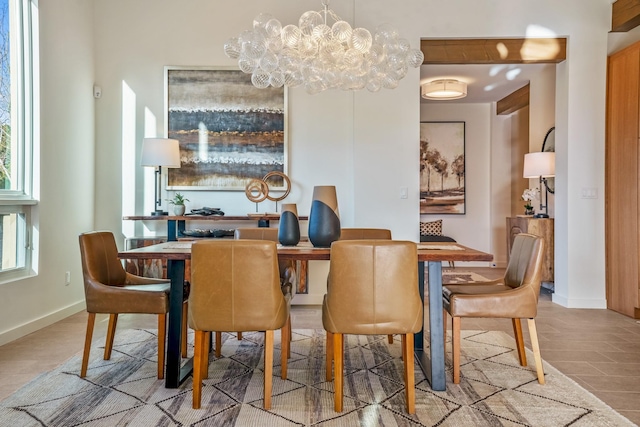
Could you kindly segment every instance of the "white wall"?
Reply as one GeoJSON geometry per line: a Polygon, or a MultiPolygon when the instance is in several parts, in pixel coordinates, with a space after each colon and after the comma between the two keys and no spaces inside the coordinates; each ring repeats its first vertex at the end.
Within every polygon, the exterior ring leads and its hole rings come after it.
{"type": "MultiPolygon", "coordinates": [[[[124,153],[138,153],[145,126],[163,135],[163,66],[168,65],[229,66],[235,64],[221,53],[224,40],[248,27],[254,15],[267,10],[286,23],[295,22],[303,11],[321,8],[317,0],[282,1],[270,0],[244,0],[241,6],[219,0],[92,0],[40,1],[42,23],[42,199],[39,207],[41,252],[39,277],[0,286],[0,323],[3,331],[23,330],[52,321],[46,316],[65,312],[66,307],[82,303],[77,233],[92,228],[123,230],[121,218],[133,196],[123,191],[123,173],[127,176],[124,188],[134,187],[134,212],[142,215],[148,194],[142,194],[144,173],[135,159],[123,158],[124,153]],[[95,102],[90,95],[94,81],[103,88],[103,97],[95,102]],[[72,271],[72,286],[63,287],[64,271],[72,271]],[[131,88],[123,98],[123,81],[131,88]]],[[[557,74],[556,99],[557,149],[556,208],[556,281],[554,301],[570,307],[604,307],[604,199],[580,200],[582,186],[604,189],[604,130],[607,39],[612,4],[607,0],[541,0],[536,2],[443,0],[347,0],[330,5],[341,17],[369,28],[383,22],[394,22],[415,46],[420,38],[473,37],[521,37],[545,32],[568,37],[568,58],[557,74]]],[[[290,175],[296,187],[289,201],[298,203],[301,214],[307,213],[313,185],[335,183],[345,225],[390,226],[395,238],[418,238],[419,71],[413,69],[397,90],[377,94],[333,92],[311,97],[299,90],[290,90],[290,175]],[[409,187],[409,198],[401,201],[398,196],[399,186],[409,187]]],[[[240,193],[199,193],[187,194],[195,206],[215,202],[227,212],[244,214],[255,209],[240,193]]],[[[480,231],[490,240],[488,225],[480,231]]]]}
{"type": "Polygon", "coordinates": [[[57,321],[84,308],[84,296],[77,235],[94,227],[94,100],[92,96],[93,76],[93,4],[84,0],[65,0],[61,1],[40,1],[40,63],[41,67],[40,180],[36,193],[41,195],[35,211],[35,231],[39,244],[38,276],[0,285],[0,345],[57,321]],[[65,286],[65,271],[71,273],[71,285],[65,286]]]}

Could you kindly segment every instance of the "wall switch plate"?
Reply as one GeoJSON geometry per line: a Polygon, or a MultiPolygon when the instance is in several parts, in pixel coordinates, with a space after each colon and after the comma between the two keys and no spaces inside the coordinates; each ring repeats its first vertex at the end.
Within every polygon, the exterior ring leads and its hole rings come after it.
{"type": "Polygon", "coordinates": [[[403,187],[405,186],[401,187],[400,188],[400,198],[403,199],[407,199],[408,197],[408,187],[403,187]]]}
{"type": "Polygon", "coordinates": [[[66,272],[65,273],[65,285],[69,285],[71,282],[70,276],[70,272],[68,271],[66,272]]]}
{"type": "Polygon", "coordinates": [[[598,193],[597,188],[589,188],[583,187],[581,191],[581,198],[586,199],[597,199],[598,197],[598,193]]]}

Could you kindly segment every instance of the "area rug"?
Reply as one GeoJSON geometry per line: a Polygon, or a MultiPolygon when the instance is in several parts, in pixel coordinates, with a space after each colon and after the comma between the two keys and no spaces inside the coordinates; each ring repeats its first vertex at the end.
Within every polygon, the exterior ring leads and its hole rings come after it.
{"type": "Polygon", "coordinates": [[[86,379],[79,378],[80,354],[53,371],[42,375],[0,403],[0,424],[15,427],[38,426],[401,426],[633,426],[630,422],[574,382],[545,362],[546,385],[538,385],[533,368],[518,366],[513,339],[503,332],[464,331],[462,346],[462,379],[459,385],[452,384],[449,371],[446,392],[433,392],[420,371],[416,369],[416,415],[406,414],[399,338],[389,345],[385,336],[347,336],[345,344],[345,370],[344,413],[333,411],[333,382],[324,381],[324,330],[294,330],[287,381],[279,378],[279,366],[274,367],[272,410],[262,409],[263,377],[263,333],[246,333],[241,341],[231,334],[223,334],[222,358],[210,357],[209,379],[204,381],[202,409],[192,410],[192,383],[190,378],[179,389],[165,389],[163,381],[156,379],[156,330],[122,330],[117,334],[111,361],[101,360],[101,346],[95,343],[86,379]]]}

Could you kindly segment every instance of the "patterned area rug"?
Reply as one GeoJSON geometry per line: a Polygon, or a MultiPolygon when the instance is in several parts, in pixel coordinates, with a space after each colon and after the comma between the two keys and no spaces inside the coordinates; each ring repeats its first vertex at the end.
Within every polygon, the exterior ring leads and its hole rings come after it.
{"type": "Polygon", "coordinates": [[[546,385],[537,384],[533,368],[518,366],[513,339],[501,332],[463,331],[462,381],[459,385],[452,384],[448,375],[447,392],[433,392],[420,371],[416,369],[416,416],[405,413],[401,355],[399,339],[389,346],[384,336],[347,336],[344,413],[333,411],[333,383],[324,381],[324,330],[294,330],[288,380],[279,379],[279,367],[275,366],[272,408],[269,412],[262,409],[263,371],[262,353],[263,333],[246,333],[242,342],[230,334],[224,334],[223,355],[217,360],[212,354],[209,369],[209,379],[204,382],[202,409],[192,410],[192,384],[190,378],[178,389],[165,389],[162,381],[156,379],[156,330],[121,330],[117,336],[111,361],[102,361],[100,345],[94,345],[87,378],[79,379],[80,354],[53,371],[42,375],[0,403],[0,424],[8,426],[276,426],[567,426],[629,426],[633,425],[598,399],[549,365],[545,363],[546,385]]]}

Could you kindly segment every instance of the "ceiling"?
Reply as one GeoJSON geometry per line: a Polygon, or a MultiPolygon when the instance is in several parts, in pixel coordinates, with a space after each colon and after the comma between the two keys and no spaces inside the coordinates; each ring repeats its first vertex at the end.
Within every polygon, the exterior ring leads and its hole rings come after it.
{"type": "Polygon", "coordinates": [[[420,78],[421,83],[437,79],[452,78],[467,82],[467,97],[458,100],[440,101],[427,100],[421,97],[421,103],[487,103],[496,102],[529,83],[531,77],[539,73],[547,67],[555,68],[556,64],[545,64],[438,64],[421,65],[420,78]]]}

